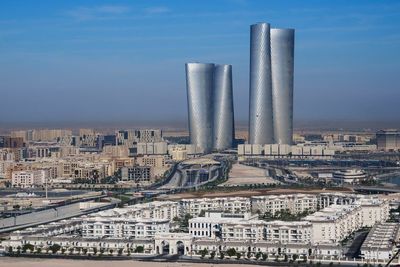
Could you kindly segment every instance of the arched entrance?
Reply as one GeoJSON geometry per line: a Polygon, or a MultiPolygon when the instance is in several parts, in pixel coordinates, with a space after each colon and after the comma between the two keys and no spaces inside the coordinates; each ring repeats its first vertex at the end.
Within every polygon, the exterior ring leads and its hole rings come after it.
{"type": "Polygon", "coordinates": [[[168,242],[166,241],[162,241],[161,246],[162,244],[162,254],[169,254],[170,252],[170,246],[168,242]]]}
{"type": "Polygon", "coordinates": [[[185,247],[183,242],[182,241],[178,241],[176,244],[177,249],[177,253],[180,257],[181,256],[185,254],[185,247]]]}

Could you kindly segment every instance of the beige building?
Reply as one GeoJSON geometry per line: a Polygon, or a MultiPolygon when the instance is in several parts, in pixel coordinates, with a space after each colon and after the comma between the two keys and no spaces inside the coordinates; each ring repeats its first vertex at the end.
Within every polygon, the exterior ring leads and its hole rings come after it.
{"type": "Polygon", "coordinates": [[[313,194],[291,194],[287,195],[275,195],[259,196],[255,196],[251,197],[252,209],[253,212],[258,212],[262,214],[266,213],[270,213],[274,216],[278,211],[286,210],[293,214],[301,213],[307,211],[311,212],[317,210],[318,202],[317,195],[313,194]]]}
{"type": "Polygon", "coordinates": [[[182,216],[185,214],[189,214],[194,217],[198,217],[200,213],[208,211],[220,211],[228,213],[247,213],[251,211],[251,203],[249,198],[243,197],[222,197],[220,198],[202,198],[184,199],[180,200],[180,204],[182,216]]]}
{"type": "Polygon", "coordinates": [[[35,141],[54,141],[58,139],[58,138],[62,138],[66,136],[72,136],[72,132],[71,130],[57,129],[42,129],[38,130],[33,130],[32,135],[32,140],[35,141]]]}
{"type": "Polygon", "coordinates": [[[32,187],[41,186],[46,183],[47,176],[46,175],[46,171],[42,170],[33,170],[31,171],[16,171],[12,172],[12,186],[14,187],[27,188],[32,187]]]}

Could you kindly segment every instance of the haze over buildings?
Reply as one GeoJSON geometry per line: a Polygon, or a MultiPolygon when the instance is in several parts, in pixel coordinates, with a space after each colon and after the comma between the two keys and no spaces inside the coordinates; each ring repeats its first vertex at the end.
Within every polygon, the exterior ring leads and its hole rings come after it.
{"type": "MultiPolygon", "coordinates": [[[[1,55],[0,62],[0,85],[1,91],[0,122],[104,121],[163,121],[172,120],[187,121],[182,63],[200,59],[205,62],[218,62],[232,64],[235,81],[234,99],[248,99],[248,54],[249,48],[248,25],[258,21],[268,21],[273,25],[295,28],[297,32],[296,45],[296,70],[295,119],[354,120],[395,120],[399,111],[398,101],[400,93],[396,86],[400,59],[398,51],[399,4],[392,1],[337,1],[327,2],[309,1],[305,3],[278,1],[202,1],[197,3],[175,2],[113,2],[99,1],[79,4],[69,1],[45,1],[39,9],[36,3],[28,2],[21,5],[14,1],[2,1],[0,11],[1,55]],[[19,108],[15,108],[16,100],[19,108]]],[[[236,101],[235,106],[237,121],[248,121],[248,101],[236,101]]]]}

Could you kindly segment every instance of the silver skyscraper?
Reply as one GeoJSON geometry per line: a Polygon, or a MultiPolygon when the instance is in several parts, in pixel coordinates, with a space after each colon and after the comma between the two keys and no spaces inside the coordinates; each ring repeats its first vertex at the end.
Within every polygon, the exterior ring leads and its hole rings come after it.
{"type": "Polygon", "coordinates": [[[214,82],[213,105],[214,118],[213,129],[213,136],[214,140],[213,147],[216,150],[222,150],[227,149],[232,147],[234,138],[234,110],[233,103],[232,80],[232,65],[215,65],[214,74],[214,82]]]}
{"type": "Polygon", "coordinates": [[[273,116],[274,134],[274,142],[280,144],[292,144],[293,126],[293,85],[294,63],[294,29],[270,29],[271,59],[272,89],[273,116]]]}
{"type": "Polygon", "coordinates": [[[188,113],[188,117],[190,137],[191,144],[193,144],[200,148],[204,153],[208,153],[212,151],[213,143],[213,130],[212,126],[213,122],[213,104],[212,100],[214,83],[214,64],[192,63],[188,63],[185,65],[186,69],[186,83],[187,91],[188,113]]]}
{"type": "Polygon", "coordinates": [[[272,98],[271,65],[270,31],[270,25],[266,23],[261,23],[259,24],[251,25],[250,48],[250,81],[249,116],[249,144],[268,144],[273,143],[273,121],[272,98]]]}

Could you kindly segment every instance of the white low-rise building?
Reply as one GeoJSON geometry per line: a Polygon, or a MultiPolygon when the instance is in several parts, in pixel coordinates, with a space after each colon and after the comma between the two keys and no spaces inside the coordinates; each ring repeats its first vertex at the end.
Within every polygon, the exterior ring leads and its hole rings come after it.
{"type": "Polygon", "coordinates": [[[188,214],[195,217],[203,212],[210,211],[219,211],[229,213],[245,213],[251,211],[251,202],[250,198],[242,197],[222,197],[218,198],[202,198],[184,199],[180,200],[181,215],[188,214]]]}
{"type": "Polygon", "coordinates": [[[28,188],[30,187],[41,186],[46,183],[47,176],[46,175],[46,171],[44,170],[32,170],[30,171],[13,171],[12,174],[12,186],[15,187],[28,188]]]}
{"type": "Polygon", "coordinates": [[[386,201],[372,197],[366,197],[358,199],[355,203],[361,206],[362,226],[365,227],[373,227],[375,224],[384,222],[389,219],[389,211],[390,209],[388,200],[386,201]]]}
{"type": "Polygon", "coordinates": [[[265,232],[266,234],[265,239],[269,241],[275,242],[279,242],[282,244],[309,244],[312,240],[312,223],[305,221],[296,221],[292,222],[280,221],[271,221],[265,223],[265,232]]]}
{"type": "Polygon", "coordinates": [[[313,226],[312,243],[337,243],[344,239],[353,232],[361,228],[362,227],[361,216],[361,207],[356,205],[333,205],[306,217],[303,220],[311,222],[313,226]]]}
{"type": "Polygon", "coordinates": [[[318,200],[317,195],[313,194],[290,194],[288,195],[277,195],[255,196],[251,197],[251,206],[252,212],[264,214],[265,213],[269,213],[275,215],[279,211],[286,210],[293,214],[296,214],[308,211],[312,212],[313,211],[317,210],[318,203],[317,200],[318,200]]]}
{"type": "Polygon", "coordinates": [[[206,212],[204,217],[198,217],[189,220],[189,233],[195,238],[219,238],[225,241],[236,241],[240,240],[245,241],[259,241],[264,239],[265,222],[257,219],[258,215],[251,215],[250,213],[240,214],[226,214],[219,212],[206,212]]]}
{"type": "Polygon", "coordinates": [[[169,220],[155,219],[147,219],[125,218],[118,218],[96,217],[91,217],[83,220],[82,225],[82,236],[85,238],[121,238],[140,239],[144,239],[153,238],[156,233],[160,233],[169,232],[169,220]]]}
{"type": "Polygon", "coordinates": [[[373,259],[384,260],[388,260],[396,253],[396,249],[395,242],[399,241],[399,223],[381,223],[375,225],[371,230],[368,235],[361,247],[361,257],[371,260],[373,259]]]}
{"type": "Polygon", "coordinates": [[[121,217],[123,216],[133,218],[154,219],[167,220],[171,221],[175,218],[180,216],[179,203],[172,201],[153,201],[153,202],[138,204],[133,205],[122,208],[117,208],[110,210],[99,212],[99,216],[106,217],[121,217]]]}

